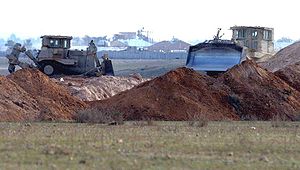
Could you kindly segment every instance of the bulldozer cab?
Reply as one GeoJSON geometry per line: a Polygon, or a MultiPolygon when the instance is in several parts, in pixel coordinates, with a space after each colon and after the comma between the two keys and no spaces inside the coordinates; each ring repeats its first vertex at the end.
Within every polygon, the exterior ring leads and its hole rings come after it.
{"type": "Polygon", "coordinates": [[[70,36],[44,36],[40,37],[42,38],[42,49],[43,47],[46,48],[57,48],[66,49],[70,49],[71,45],[71,43],[72,37],[70,36]]]}

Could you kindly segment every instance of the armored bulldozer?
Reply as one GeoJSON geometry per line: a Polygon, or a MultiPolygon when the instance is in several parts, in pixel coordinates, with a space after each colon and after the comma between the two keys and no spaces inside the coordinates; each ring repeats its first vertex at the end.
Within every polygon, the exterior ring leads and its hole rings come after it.
{"type": "Polygon", "coordinates": [[[245,53],[243,47],[237,45],[234,41],[228,40],[222,40],[220,34],[221,29],[219,28],[216,36],[214,36],[213,40],[209,40],[190,47],[188,53],[186,64],[186,66],[200,72],[204,72],[208,75],[214,76],[226,71],[228,69],[241,62],[245,57],[245,53]]]}
{"type": "Polygon", "coordinates": [[[114,75],[114,72],[111,60],[109,59],[107,55],[102,56],[103,60],[101,64],[97,56],[97,48],[93,42],[91,41],[86,51],[82,50],[70,50],[72,37],[70,36],[48,36],[46,35],[41,37],[42,39],[42,46],[38,53],[36,57],[29,51],[24,52],[35,64],[39,70],[50,76],[59,74],[76,75],[85,75],[89,76],[102,75],[114,75]]]}

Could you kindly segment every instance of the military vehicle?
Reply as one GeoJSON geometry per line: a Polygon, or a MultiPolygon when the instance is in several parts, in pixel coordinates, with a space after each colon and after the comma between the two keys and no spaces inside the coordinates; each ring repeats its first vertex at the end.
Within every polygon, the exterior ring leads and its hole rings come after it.
{"type": "Polygon", "coordinates": [[[200,72],[203,72],[209,75],[213,76],[224,72],[228,69],[239,63],[244,59],[245,55],[244,51],[242,46],[237,45],[234,41],[228,40],[222,40],[220,34],[221,29],[219,28],[216,36],[211,40],[205,41],[194,46],[190,46],[187,57],[186,66],[200,72]]]}
{"type": "Polygon", "coordinates": [[[35,58],[31,51],[26,51],[25,53],[35,64],[39,70],[43,72],[47,75],[66,74],[79,75],[79,74],[91,76],[98,75],[114,75],[114,72],[111,60],[109,60],[107,55],[103,56],[103,60],[101,64],[97,56],[97,49],[95,45],[92,41],[86,51],[82,50],[70,50],[72,37],[70,36],[50,36],[46,35],[41,37],[42,39],[42,46],[35,58]]]}

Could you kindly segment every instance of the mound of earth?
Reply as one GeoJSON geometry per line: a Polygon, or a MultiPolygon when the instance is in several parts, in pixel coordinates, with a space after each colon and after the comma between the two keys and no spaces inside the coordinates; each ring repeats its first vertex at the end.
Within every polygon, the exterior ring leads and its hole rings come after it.
{"type": "Polygon", "coordinates": [[[30,120],[34,120],[38,117],[39,113],[39,108],[37,100],[33,99],[28,93],[14,82],[7,78],[0,75],[0,121],[17,121],[30,120]]]}
{"type": "MultiPolygon", "coordinates": [[[[87,105],[77,98],[72,96],[67,90],[53,81],[47,76],[42,73],[36,69],[21,69],[12,74],[8,75],[7,78],[14,83],[15,88],[22,89],[25,95],[32,100],[37,108],[38,112],[38,117],[34,116],[40,120],[69,120],[74,118],[74,114],[78,109],[82,109],[87,105]]],[[[20,102],[26,102],[26,100],[20,100],[20,102]]],[[[18,95],[16,93],[16,98],[18,95]]]]}
{"type": "Polygon", "coordinates": [[[162,76],[141,84],[131,89],[116,95],[106,100],[90,102],[90,105],[101,110],[116,112],[117,111],[123,113],[126,120],[141,120],[145,119],[164,120],[193,120],[197,118],[211,120],[270,120],[275,118],[285,120],[296,120],[300,113],[300,93],[272,73],[262,68],[252,61],[248,60],[234,67],[218,78],[213,78],[198,73],[190,69],[184,68],[179,68],[162,76]]]}
{"type": "Polygon", "coordinates": [[[188,68],[179,68],[162,76],[141,84],[131,89],[116,95],[106,100],[91,102],[91,105],[100,109],[107,110],[118,111],[124,113],[125,120],[142,120],[146,119],[159,120],[188,120],[200,118],[211,120],[239,120],[238,115],[234,113],[233,107],[227,102],[228,98],[228,89],[217,81],[215,78],[200,74],[188,68]]]}
{"type": "Polygon", "coordinates": [[[272,72],[282,69],[287,66],[290,65],[294,64],[300,61],[300,42],[296,42],[292,44],[280,50],[280,51],[275,54],[276,55],[266,62],[261,63],[260,65],[265,68],[272,72]]]}
{"type": "Polygon", "coordinates": [[[86,78],[81,76],[66,76],[61,79],[62,78],[56,79],[55,79],[58,83],[68,89],[71,94],[79,98],[83,101],[88,101],[101,100],[112,97],[114,95],[126,90],[130,89],[135,86],[147,80],[143,78],[139,75],[132,75],[129,77],[118,77],[108,76],[94,77],[90,77],[86,78]]]}
{"type": "Polygon", "coordinates": [[[291,87],[278,77],[272,73],[264,69],[259,66],[254,62],[250,60],[246,60],[245,62],[232,68],[219,78],[223,83],[231,89],[231,99],[230,103],[234,106],[238,115],[240,116],[242,120],[269,120],[275,118],[286,120],[294,120],[299,116],[300,112],[300,94],[298,91],[291,87]]]}
{"type": "Polygon", "coordinates": [[[297,62],[297,63],[287,66],[286,67],[275,72],[275,75],[279,77],[291,86],[297,90],[300,91],[300,62],[297,62]]]}

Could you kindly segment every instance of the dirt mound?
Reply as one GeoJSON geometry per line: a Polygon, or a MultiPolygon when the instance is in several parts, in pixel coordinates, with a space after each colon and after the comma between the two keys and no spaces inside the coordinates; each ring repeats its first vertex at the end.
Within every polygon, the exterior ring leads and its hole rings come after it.
{"type": "Polygon", "coordinates": [[[295,120],[300,115],[300,93],[272,73],[262,68],[252,61],[248,60],[234,67],[218,78],[214,78],[203,75],[186,68],[179,68],[162,76],[141,84],[131,89],[116,95],[111,98],[101,101],[89,102],[92,106],[105,111],[110,110],[113,112],[117,111],[123,113],[126,120],[141,120],[145,119],[166,120],[188,120],[200,118],[200,119],[215,120],[270,120],[275,118],[285,120],[295,120]]]}
{"type": "Polygon", "coordinates": [[[291,87],[278,77],[272,73],[264,69],[259,66],[254,62],[249,59],[241,64],[234,67],[228,71],[223,75],[219,79],[227,86],[231,89],[231,96],[232,98],[231,103],[235,108],[241,119],[256,120],[269,120],[275,117],[280,119],[291,120],[295,119],[300,113],[300,93],[296,90],[291,87]]]}
{"type": "Polygon", "coordinates": [[[234,112],[233,107],[227,102],[228,98],[228,89],[217,81],[216,79],[200,74],[190,69],[184,68],[180,68],[170,72],[162,76],[141,84],[129,90],[116,95],[109,99],[90,103],[92,105],[101,109],[108,110],[110,109],[119,111],[125,114],[124,116],[126,120],[141,120],[145,119],[164,120],[189,120],[197,118],[204,118],[210,120],[237,120],[240,118],[234,112]]]}
{"type": "Polygon", "coordinates": [[[75,111],[81,108],[85,107],[85,103],[81,102],[78,98],[71,96],[68,91],[51,80],[45,75],[39,71],[35,69],[22,69],[6,77],[22,88],[26,93],[27,91],[28,96],[37,101],[37,104],[39,112],[39,119],[47,120],[68,119],[73,119],[75,111]]]}
{"type": "Polygon", "coordinates": [[[291,86],[297,90],[300,91],[300,62],[297,62],[297,63],[287,66],[286,67],[275,72],[275,75],[279,77],[291,86]]]}
{"type": "Polygon", "coordinates": [[[274,57],[273,57],[269,60],[260,64],[263,67],[267,69],[272,72],[274,72],[283,68],[289,65],[291,65],[295,63],[300,61],[300,42],[296,42],[282,49],[278,52],[276,53],[274,57]]]}
{"type": "Polygon", "coordinates": [[[88,101],[101,100],[112,97],[113,96],[123,91],[131,88],[147,80],[138,75],[133,75],[129,77],[115,77],[111,76],[91,77],[87,78],[76,76],[66,76],[62,78],[55,79],[58,83],[68,89],[69,91],[72,95],[77,97],[84,101],[88,101]]]}
{"type": "Polygon", "coordinates": [[[1,90],[0,97],[0,121],[18,121],[29,120],[33,120],[37,118],[39,114],[39,110],[38,103],[35,99],[31,98],[29,94],[23,89],[15,83],[9,79],[5,78],[7,77],[0,76],[0,92],[1,90]]]}

